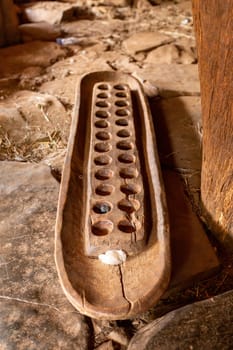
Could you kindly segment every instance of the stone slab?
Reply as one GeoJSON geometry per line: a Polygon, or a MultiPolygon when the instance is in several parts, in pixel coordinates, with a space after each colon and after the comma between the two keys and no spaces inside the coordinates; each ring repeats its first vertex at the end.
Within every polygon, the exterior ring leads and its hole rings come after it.
{"type": "Polygon", "coordinates": [[[148,31],[144,31],[142,32],[138,32],[134,34],[127,39],[123,41],[122,46],[122,47],[127,53],[132,55],[138,53],[138,52],[147,51],[160,46],[171,42],[175,40],[171,37],[167,35],[161,33],[157,31],[152,32],[148,31]]]}
{"type": "Polygon", "coordinates": [[[168,45],[164,45],[157,48],[148,53],[147,58],[146,56],[145,62],[155,64],[163,64],[180,63],[180,57],[178,48],[174,44],[170,44],[168,45]]]}
{"type": "Polygon", "coordinates": [[[70,75],[68,76],[63,78],[50,81],[42,84],[39,89],[41,93],[48,94],[49,94],[59,99],[65,105],[70,105],[72,108],[74,104],[75,94],[75,89],[77,88],[78,82],[80,78],[78,75],[70,75]]]}
{"type": "Polygon", "coordinates": [[[8,134],[9,139],[13,142],[20,144],[26,138],[28,143],[44,141],[42,139],[47,137],[56,131],[60,131],[64,140],[68,138],[70,122],[71,118],[66,116],[66,111],[62,103],[52,95],[48,94],[28,91],[19,91],[8,98],[0,102],[0,121],[2,129],[8,134]]]}
{"type": "MultiPolygon", "coordinates": [[[[57,62],[51,66],[47,68],[47,77],[49,80],[58,79],[62,79],[68,76],[75,75],[79,75],[79,79],[81,75],[100,70],[111,70],[106,60],[101,57],[96,57],[96,54],[92,52],[88,53],[87,50],[82,50],[81,52],[71,57],[69,57],[61,61],[57,62]]],[[[78,84],[78,78],[77,81],[78,84]]]]}
{"type": "Polygon", "coordinates": [[[137,74],[140,79],[149,81],[150,83],[158,88],[160,96],[165,98],[179,96],[200,96],[200,86],[198,72],[198,66],[195,64],[155,64],[147,63],[143,65],[143,69],[138,70],[137,74]]]}
{"type": "Polygon", "coordinates": [[[0,136],[2,143],[0,153],[0,160],[10,159],[13,160],[40,160],[53,150],[64,148],[68,139],[71,116],[67,111],[63,104],[55,97],[49,94],[27,91],[20,91],[13,94],[8,98],[0,102],[0,125],[1,123],[0,136]]]}
{"type": "Polygon", "coordinates": [[[151,107],[156,134],[160,159],[162,164],[174,168],[178,168],[187,172],[189,171],[196,171],[200,172],[201,166],[201,132],[202,127],[201,114],[201,108],[200,97],[188,96],[165,99],[155,101],[151,101],[151,107]]]}
{"type": "Polygon", "coordinates": [[[207,300],[195,303],[173,311],[147,325],[135,334],[128,347],[128,350],[152,350],[156,349],[165,350],[190,349],[190,350],[199,349],[215,349],[228,350],[232,349],[233,339],[233,290],[207,300]]]}
{"type": "Polygon", "coordinates": [[[32,40],[34,40],[55,41],[60,35],[61,37],[61,31],[59,27],[54,25],[52,25],[46,22],[41,22],[37,23],[28,23],[19,25],[19,29],[21,36],[22,40],[25,42],[32,40]]]}
{"type": "Polygon", "coordinates": [[[190,96],[181,96],[167,99],[156,100],[152,99],[150,105],[152,112],[157,139],[158,149],[161,162],[163,166],[173,169],[181,173],[186,186],[186,190],[189,194],[189,197],[192,202],[192,206],[199,215],[201,214],[200,207],[201,164],[202,158],[202,131],[201,108],[201,104],[200,97],[190,96]]]}
{"type": "Polygon", "coordinates": [[[171,44],[167,45],[164,45],[153,50],[148,54],[145,60],[145,62],[155,64],[164,64],[162,63],[171,64],[190,64],[194,63],[196,59],[194,54],[191,50],[187,49],[182,49],[176,44],[171,44]]]}
{"type": "Polygon", "coordinates": [[[119,7],[129,6],[131,2],[131,0],[87,0],[62,0],[62,2],[72,3],[76,3],[74,4],[81,7],[87,6],[87,5],[91,7],[96,6],[121,6],[119,7]]]}
{"type": "MultiPolygon", "coordinates": [[[[49,348],[52,344],[54,348],[71,349],[79,348],[87,349],[89,334],[88,327],[83,317],[77,312],[73,308],[66,299],[59,285],[53,258],[54,227],[58,189],[58,183],[52,178],[48,166],[9,162],[0,162],[2,180],[0,190],[2,201],[0,216],[1,247],[0,252],[1,256],[0,277],[2,281],[0,289],[0,300],[2,305],[0,309],[0,316],[2,320],[1,344],[2,348],[35,349],[49,348]]],[[[164,171],[165,188],[167,192],[171,226],[171,243],[173,255],[173,287],[177,284],[182,285],[199,274],[217,265],[217,261],[211,248],[193,213],[185,198],[181,180],[176,173],[164,171]],[[205,254],[200,254],[202,249],[205,254]]]]}
{"type": "Polygon", "coordinates": [[[216,256],[215,252],[208,239],[202,225],[193,210],[190,202],[185,193],[185,189],[182,178],[180,175],[173,171],[163,170],[163,175],[169,215],[170,227],[171,250],[172,262],[172,275],[168,291],[164,297],[176,289],[181,289],[193,284],[197,279],[205,278],[219,269],[219,262],[216,256]]]}
{"type": "Polygon", "coordinates": [[[67,3],[63,3],[56,1],[49,2],[45,1],[40,1],[36,2],[32,2],[24,6],[23,17],[24,15],[25,22],[46,22],[52,24],[59,24],[63,20],[71,20],[75,14],[75,9],[76,11],[77,6],[67,3]]]}
{"type": "Polygon", "coordinates": [[[0,66],[0,74],[1,78],[8,76],[12,74],[19,74],[25,69],[31,66],[47,67],[53,62],[61,58],[66,56],[66,50],[55,43],[51,42],[36,41],[9,47],[0,49],[0,60],[5,64],[0,66]]]}
{"type": "Polygon", "coordinates": [[[1,330],[0,349],[38,350],[51,349],[89,349],[90,332],[85,318],[76,311],[67,300],[60,286],[54,262],[54,227],[58,195],[58,183],[51,175],[49,167],[44,165],[30,164],[15,162],[0,162],[1,179],[0,190],[1,199],[0,218],[0,234],[1,238],[0,253],[0,308],[1,330]]]}

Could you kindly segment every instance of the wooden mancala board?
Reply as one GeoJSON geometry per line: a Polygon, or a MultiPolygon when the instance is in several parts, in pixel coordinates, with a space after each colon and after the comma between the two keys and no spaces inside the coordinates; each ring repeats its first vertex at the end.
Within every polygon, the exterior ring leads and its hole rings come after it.
{"type": "Polygon", "coordinates": [[[91,317],[103,319],[123,319],[132,317],[154,305],[167,288],[170,276],[170,253],[169,230],[165,197],[156,147],[156,142],[150,112],[140,84],[136,79],[129,75],[121,73],[100,71],[87,74],[81,79],[78,89],[66,159],[63,172],[57,215],[55,249],[56,264],[62,287],[69,301],[82,313],[91,317]]]}

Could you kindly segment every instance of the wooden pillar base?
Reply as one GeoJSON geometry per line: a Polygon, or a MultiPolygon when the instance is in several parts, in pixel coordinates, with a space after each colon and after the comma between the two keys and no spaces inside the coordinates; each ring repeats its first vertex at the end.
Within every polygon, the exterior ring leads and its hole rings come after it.
{"type": "Polygon", "coordinates": [[[201,187],[203,208],[206,221],[210,229],[224,242],[231,243],[233,248],[233,48],[233,4],[232,0],[193,0],[193,11],[197,42],[198,49],[203,121],[203,149],[202,182],[201,187]]]}

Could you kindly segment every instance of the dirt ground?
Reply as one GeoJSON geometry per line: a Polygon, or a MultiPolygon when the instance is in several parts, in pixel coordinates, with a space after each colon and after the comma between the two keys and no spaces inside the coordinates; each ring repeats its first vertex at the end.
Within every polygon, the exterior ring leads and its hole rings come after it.
{"type": "MultiPolygon", "coordinates": [[[[184,0],[162,1],[160,5],[153,5],[146,1],[138,2],[138,7],[122,6],[85,6],[75,18],[63,19],[44,27],[37,24],[33,29],[21,27],[22,44],[0,49],[1,64],[0,73],[0,161],[47,164],[54,176],[59,182],[67,144],[77,82],[81,75],[91,71],[102,70],[119,70],[132,74],[141,80],[151,105],[156,101],[181,96],[191,96],[199,98],[200,94],[199,88],[189,81],[189,76],[197,66],[197,58],[192,18],[191,2],[184,0]],[[170,65],[170,87],[157,84],[152,77],[159,64],[161,68],[170,65]],[[173,66],[179,64],[181,71],[178,82],[173,80],[173,66]]],[[[137,330],[154,319],[181,306],[211,297],[233,288],[233,258],[215,239],[212,233],[205,230],[221,262],[221,268],[213,277],[197,282],[190,287],[162,299],[157,306],[137,318],[132,320],[108,322],[92,320],[95,347],[101,349],[110,349],[109,340],[113,349],[124,349],[128,341],[137,330]],[[106,347],[100,347],[104,342],[106,347]]],[[[197,199],[190,193],[188,183],[186,189],[197,213],[201,218],[201,212],[198,207],[200,188],[196,188],[197,199]]],[[[21,22],[26,22],[22,8],[19,7],[21,22]]],[[[201,125],[197,125],[197,131],[201,140],[202,132],[201,125]]]]}

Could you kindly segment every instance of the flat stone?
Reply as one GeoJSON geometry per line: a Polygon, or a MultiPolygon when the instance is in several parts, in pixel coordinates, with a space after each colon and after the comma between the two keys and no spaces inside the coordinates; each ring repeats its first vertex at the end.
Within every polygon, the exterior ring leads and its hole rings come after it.
{"type": "Polygon", "coordinates": [[[189,305],[171,312],[149,324],[137,332],[131,341],[128,350],[152,350],[156,349],[165,350],[188,349],[215,349],[228,350],[232,349],[233,339],[233,290],[209,299],[189,305]]]}
{"type": "Polygon", "coordinates": [[[1,238],[0,255],[0,302],[1,334],[0,349],[27,349],[31,350],[38,349],[88,349],[90,333],[85,318],[76,311],[67,300],[60,286],[54,262],[54,227],[58,195],[58,183],[51,175],[49,167],[42,165],[13,162],[0,162],[1,178],[0,193],[1,197],[0,220],[0,234],[1,238]]]}
{"type": "Polygon", "coordinates": [[[89,7],[95,6],[118,6],[122,7],[125,6],[129,6],[131,2],[131,0],[87,0],[61,0],[64,2],[74,3],[79,6],[81,7],[83,6],[87,6],[87,3],[89,7]]]}
{"type": "MultiPolygon", "coordinates": [[[[19,80],[17,86],[17,87],[15,92],[21,90],[28,90],[33,91],[38,89],[38,85],[40,85],[41,81],[44,71],[44,69],[43,67],[35,66],[28,66],[30,67],[26,68],[18,75],[15,78],[19,80]]],[[[8,80],[8,78],[4,78],[7,80],[8,80]]]]}
{"type": "Polygon", "coordinates": [[[61,58],[66,56],[66,50],[55,43],[51,42],[35,41],[34,42],[26,43],[18,45],[0,49],[0,54],[1,60],[5,64],[0,66],[0,75],[2,78],[13,74],[19,74],[25,69],[31,66],[47,67],[53,62],[61,58]]]}
{"type": "Polygon", "coordinates": [[[151,100],[151,108],[153,116],[156,133],[159,154],[161,163],[165,166],[175,170],[181,173],[186,185],[186,189],[192,202],[193,207],[195,211],[200,213],[200,196],[201,174],[201,164],[202,158],[201,153],[202,127],[200,97],[188,96],[181,96],[173,98],[157,100],[151,100]]]}
{"type": "Polygon", "coordinates": [[[145,62],[150,63],[159,64],[163,64],[179,63],[179,51],[177,47],[175,45],[171,44],[169,45],[164,45],[153,50],[148,54],[146,59],[145,62]]]}
{"type": "Polygon", "coordinates": [[[71,20],[75,15],[75,11],[77,8],[77,6],[67,3],[63,3],[56,1],[51,2],[43,1],[38,1],[40,2],[35,2],[27,4],[24,7],[23,15],[26,21],[31,22],[47,22],[51,24],[57,24],[64,20],[71,20]]]}
{"type": "Polygon", "coordinates": [[[193,64],[152,64],[147,63],[143,65],[143,69],[139,69],[137,72],[138,77],[142,80],[146,80],[158,88],[160,96],[165,98],[185,95],[194,96],[200,95],[200,86],[198,72],[198,66],[193,64]]]}
{"type": "Polygon", "coordinates": [[[197,62],[197,58],[195,57],[195,53],[190,50],[180,50],[180,58],[178,63],[183,64],[192,64],[197,62]]]}
{"type": "Polygon", "coordinates": [[[81,20],[76,20],[69,22],[64,22],[60,24],[61,28],[65,33],[66,35],[71,36],[77,35],[77,29],[78,27],[78,31],[79,37],[86,37],[87,35],[87,27],[88,29],[88,36],[94,37],[98,36],[101,37],[105,36],[103,37],[111,36],[112,32],[117,30],[118,28],[119,30],[120,25],[119,21],[115,20],[108,21],[90,20],[85,19],[85,20],[79,19],[81,20]]]}
{"type": "Polygon", "coordinates": [[[201,112],[200,97],[187,96],[181,97],[163,99],[155,101],[151,101],[151,106],[157,138],[158,149],[161,162],[165,165],[185,172],[194,171],[200,172],[201,166],[201,136],[200,132],[202,123],[201,120],[201,112]]]}
{"type": "Polygon", "coordinates": [[[201,223],[196,215],[188,198],[185,193],[185,189],[182,178],[180,175],[173,171],[163,170],[163,175],[169,215],[170,229],[172,264],[172,274],[170,284],[165,296],[176,290],[179,290],[191,285],[196,281],[205,278],[216,271],[219,267],[219,263],[214,250],[209,241],[201,223]]]}
{"type": "Polygon", "coordinates": [[[103,342],[103,343],[94,349],[98,350],[114,350],[114,347],[112,341],[106,341],[108,342],[103,342]]]}
{"type": "Polygon", "coordinates": [[[39,160],[43,154],[50,153],[54,144],[55,148],[62,146],[64,146],[68,138],[71,116],[67,113],[63,104],[52,95],[28,91],[21,91],[12,95],[8,98],[0,102],[0,120],[1,126],[0,135],[2,140],[7,138],[8,146],[12,145],[12,147],[7,149],[2,147],[0,153],[1,159],[9,159],[10,156],[12,159],[23,157],[27,158],[33,155],[34,150],[40,154],[39,160]],[[11,150],[11,154],[7,151],[11,150]],[[5,157],[4,154],[4,149],[5,149],[5,157]]]}
{"type": "Polygon", "coordinates": [[[123,41],[122,46],[122,47],[128,54],[132,55],[142,51],[147,51],[160,46],[164,44],[172,42],[174,39],[171,37],[167,35],[157,32],[143,31],[145,32],[138,32],[134,34],[127,39],[123,41]]]}
{"type": "Polygon", "coordinates": [[[19,26],[19,30],[21,34],[21,36],[24,42],[26,42],[32,40],[39,40],[52,41],[59,37],[61,35],[61,31],[59,27],[50,24],[46,22],[41,22],[37,23],[30,23],[22,24],[19,26]]]}
{"type": "Polygon", "coordinates": [[[118,6],[120,7],[129,6],[131,2],[131,0],[101,0],[103,1],[95,0],[91,0],[91,4],[95,6],[103,5],[106,6],[113,6],[118,7],[118,6]]]}
{"type": "Polygon", "coordinates": [[[56,79],[42,84],[39,89],[40,92],[43,93],[51,95],[59,99],[63,104],[73,106],[74,102],[75,94],[75,90],[77,86],[77,83],[80,77],[77,75],[70,75],[68,76],[60,79],[56,79]]]}
{"type": "Polygon", "coordinates": [[[195,62],[196,60],[195,54],[189,49],[190,50],[185,49],[173,44],[168,44],[170,45],[164,45],[153,50],[148,54],[145,60],[145,62],[155,64],[191,64],[195,62]]]}
{"type": "MultiPolygon", "coordinates": [[[[79,77],[84,74],[94,71],[101,70],[111,70],[106,60],[102,56],[98,57],[95,53],[91,52],[89,54],[88,50],[83,50],[75,55],[71,57],[65,59],[56,63],[47,69],[47,74],[49,79],[62,79],[68,76],[74,75],[78,75],[79,77]]],[[[78,79],[77,82],[78,84],[78,79]]]]}

